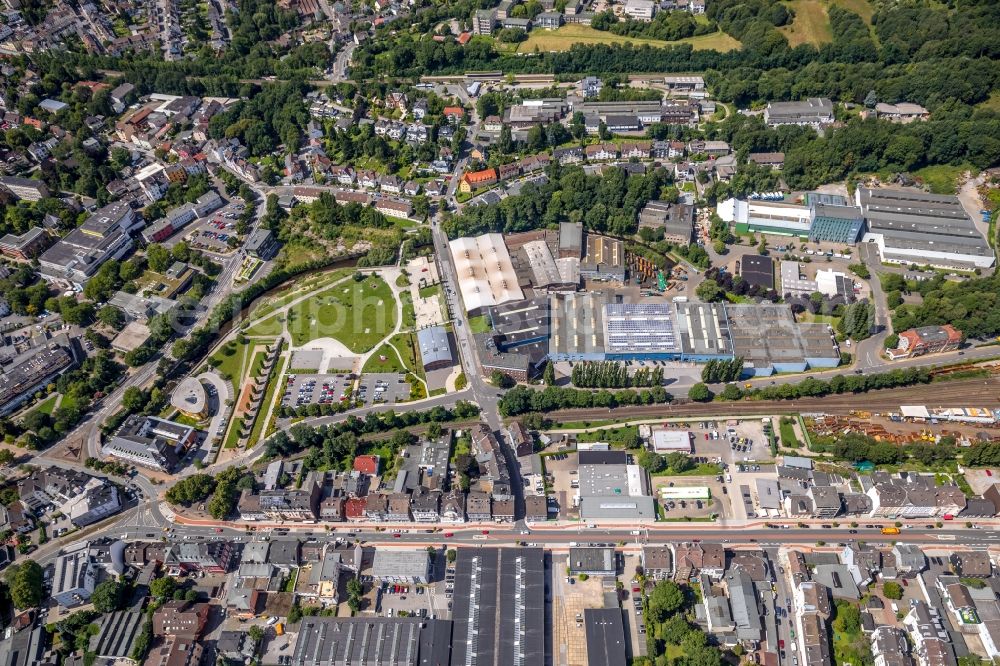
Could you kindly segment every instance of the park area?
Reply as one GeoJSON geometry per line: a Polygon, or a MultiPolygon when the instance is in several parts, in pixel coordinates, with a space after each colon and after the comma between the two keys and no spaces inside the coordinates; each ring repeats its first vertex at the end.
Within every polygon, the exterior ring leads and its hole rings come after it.
{"type": "Polygon", "coordinates": [[[620,44],[631,43],[636,46],[663,47],[686,44],[690,45],[696,50],[715,50],[724,52],[740,48],[740,42],[727,34],[720,32],[674,41],[666,41],[622,36],[609,32],[599,31],[588,26],[577,24],[569,24],[554,30],[533,29],[526,41],[522,42],[517,49],[519,53],[531,53],[535,51],[567,51],[575,44],[620,44]]]}
{"type": "Polygon", "coordinates": [[[395,328],[397,313],[396,303],[391,288],[381,277],[372,275],[360,281],[353,279],[342,280],[307,296],[299,289],[268,307],[255,311],[254,316],[264,316],[244,331],[248,336],[276,336],[287,330],[296,348],[320,338],[332,338],[342,343],[352,352],[358,354],[370,351],[395,328]],[[273,312],[287,306],[287,310],[277,314],[273,312]]]}

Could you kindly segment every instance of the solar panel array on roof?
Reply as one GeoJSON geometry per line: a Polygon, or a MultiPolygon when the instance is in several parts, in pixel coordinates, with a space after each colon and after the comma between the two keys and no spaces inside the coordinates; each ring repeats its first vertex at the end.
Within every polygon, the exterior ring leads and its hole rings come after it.
{"type": "Polygon", "coordinates": [[[605,306],[604,318],[606,350],[610,353],[680,353],[681,349],[679,336],[676,328],[673,309],[670,304],[638,303],[610,303],[605,306]]]}

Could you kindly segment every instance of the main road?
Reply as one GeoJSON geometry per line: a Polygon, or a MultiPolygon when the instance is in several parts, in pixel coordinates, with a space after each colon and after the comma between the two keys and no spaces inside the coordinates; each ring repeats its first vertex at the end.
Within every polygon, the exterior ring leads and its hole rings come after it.
{"type": "MultiPolygon", "coordinates": [[[[91,539],[106,537],[128,541],[169,539],[173,542],[194,542],[220,540],[237,541],[283,538],[303,538],[307,540],[356,542],[368,546],[391,547],[413,547],[536,546],[562,551],[578,544],[608,544],[630,549],[649,544],[706,541],[722,543],[728,548],[767,548],[785,546],[812,548],[835,547],[840,543],[858,542],[888,544],[896,542],[946,549],[976,549],[1000,546],[1000,533],[991,529],[934,529],[927,526],[932,519],[908,522],[898,535],[883,535],[878,528],[849,529],[841,527],[824,529],[817,524],[807,528],[789,525],[787,529],[754,526],[740,527],[701,523],[656,523],[644,526],[623,526],[589,529],[582,525],[561,527],[504,525],[456,526],[437,525],[432,528],[418,528],[411,524],[402,529],[353,526],[341,523],[334,526],[306,525],[275,527],[255,526],[252,530],[227,524],[211,525],[156,524],[137,514],[140,509],[131,509],[89,531],[86,536],[91,539]]],[[[54,559],[63,543],[54,539],[32,556],[43,565],[54,559]]]]}

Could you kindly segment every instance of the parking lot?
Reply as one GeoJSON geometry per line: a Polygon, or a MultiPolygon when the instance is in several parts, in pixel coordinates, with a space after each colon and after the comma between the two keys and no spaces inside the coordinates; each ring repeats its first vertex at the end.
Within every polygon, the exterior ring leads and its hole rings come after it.
{"type": "Polygon", "coordinates": [[[392,404],[407,400],[410,394],[410,385],[404,380],[404,375],[397,373],[373,373],[362,375],[358,383],[358,398],[367,405],[374,404],[392,404]]]}
{"type": "Polygon", "coordinates": [[[690,423],[690,429],[694,435],[694,455],[711,459],[718,458],[729,465],[747,462],[771,459],[770,443],[763,430],[764,423],[760,419],[739,421],[711,421],[690,423]]]}
{"type": "MultiPolygon", "coordinates": [[[[230,246],[230,238],[237,238],[235,230],[236,222],[243,212],[244,204],[240,202],[232,202],[217,211],[192,223],[183,237],[192,247],[220,254],[231,254],[236,246],[230,246]]],[[[175,243],[183,236],[175,235],[173,240],[175,243]]]]}
{"type": "Polygon", "coordinates": [[[353,398],[365,405],[380,404],[392,404],[408,399],[410,394],[410,386],[399,373],[376,373],[363,375],[359,380],[353,374],[340,373],[338,374],[291,374],[286,377],[286,384],[282,399],[282,405],[294,408],[314,404],[337,404],[353,398]]]}
{"type": "Polygon", "coordinates": [[[334,404],[350,399],[353,389],[354,379],[353,375],[345,374],[325,375],[309,374],[287,375],[285,389],[282,399],[282,406],[296,407],[312,404],[334,404]]]}

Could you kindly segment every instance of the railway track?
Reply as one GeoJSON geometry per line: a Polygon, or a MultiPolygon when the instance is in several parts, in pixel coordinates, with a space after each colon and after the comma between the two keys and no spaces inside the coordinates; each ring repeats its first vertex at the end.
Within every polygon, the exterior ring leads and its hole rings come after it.
{"type": "Polygon", "coordinates": [[[773,401],[764,400],[700,403],[689,402],[677,404],[622,407],[611,410],[604,408],[555,410],[546,416],[555,421],[564,422],[629,417],[732,416],[788,414],[811,412],[846,415],[855,410],[878,411],[896,410],[902,405],[924,405],[930,408],[953,407],[973,407],[1000,408],[1000,378],[992,377],[988,379],[957,380],[856,394],[836,394],[823,397],[773,401]]]}

